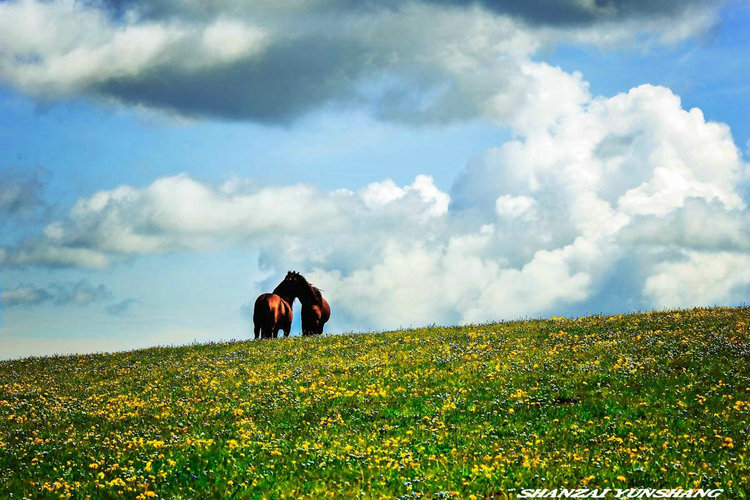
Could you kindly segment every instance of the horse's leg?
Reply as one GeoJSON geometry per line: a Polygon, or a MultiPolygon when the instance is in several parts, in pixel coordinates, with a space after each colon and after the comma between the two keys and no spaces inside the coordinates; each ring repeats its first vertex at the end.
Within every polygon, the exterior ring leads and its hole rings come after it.
{"type": "Polygon", "coordinates": [[[261,329],[259,325],[254,325],[254,338],[256,341],[259,337],[259,336],[261,329]]]}

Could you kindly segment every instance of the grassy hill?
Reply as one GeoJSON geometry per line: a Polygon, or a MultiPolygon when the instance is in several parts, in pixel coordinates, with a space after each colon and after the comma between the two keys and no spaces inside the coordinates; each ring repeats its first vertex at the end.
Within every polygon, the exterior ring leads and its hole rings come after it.
{"type": "Polygon", "coordinates": [[[463,327],[440,327],[376,334],[344,335],[160,348],[112,354],[28,359],[0,363],[0,497],[101,498],[349,497],[460,498],[507,493],[512,499],[521,488],[585,487],[724,488],[723,498],[744,498],[750,479],[747,432],[750,425],[750,307],[645,313],[623,316],[538,320],[463,327]]]}

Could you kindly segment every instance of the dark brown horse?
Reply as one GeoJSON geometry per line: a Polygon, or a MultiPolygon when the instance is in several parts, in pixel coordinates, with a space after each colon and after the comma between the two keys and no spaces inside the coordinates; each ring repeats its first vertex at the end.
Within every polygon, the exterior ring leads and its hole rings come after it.
{"type": "Polygon", "coordinates": [[[301,314],[302,332],[303,336],[322,334],[324,325],[330,317],[330,307],[327,301],[323,298],[319,289],[308,283],[306,279],[297,272],[293,271],[289,271],[283,282],[276,288],[274,292],[282,296],[287,297],[292,299],[296,298],[300,300],[301,304],[301,314]]]}
{"type": "Polygon", "coordinates": [[[275,293],[264,293],[257,298],[254,307],[253,318],[255,339],[261,338],[277,338],[279,330],[284,330],[284,337],[288,337],[291,327],[293,316],[291,303],[275,293]]]}

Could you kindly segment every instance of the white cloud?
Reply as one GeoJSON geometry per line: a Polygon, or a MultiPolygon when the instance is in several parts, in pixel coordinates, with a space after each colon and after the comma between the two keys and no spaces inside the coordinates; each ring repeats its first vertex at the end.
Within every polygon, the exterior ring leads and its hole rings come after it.
{"type": "MultiPolygon", "coordinates": [[[[722,4],[714,2],[694,2],[691,6],[682,1],[678,10],[666,16],[643,16],[637,14],[628,19],[608,19],[604,15],[601,22],[585,29],[565,30],[561,33],[558,27],[549,28],[548,36],[556,38],[563,37],[572,42],[592,44],[606,48],[618,46],[624,42],[644,46],[656,43],[672,46],[686,39],[710,32],[719,22],[718,9],[722,4]]],[[[656,8],[659,4],[669,7],[669,2],[645,2],[656,8]]]]}
{"type": "Polygon", "coordinates": [[[58,265],[103,266],[143,254],[249,245],[260,248],[261,264],[277,270],[297,269],[322,288],[333,305],[338,328],[381,328],[433,323],[453,323],[564,312],[566,308],[596,310],[607,282],[627,282],[634,295],[629,303],[644,307],[740,301],[747,279],[742,269],[750,252],[747,206],[738,192],[747,170],[726,126],[705,121],[699,110],[683,110],[679,98],[667,89],[646,85],[609,98],[591,96],[583,78],[537,62],[526,73],[536,80],[527,90],[527,103],[509,117],[516,137],[466,166],[449,195],[436,187],[430,177],[418,176],[410,185],[400,186],[390,180],[370,184],[359,191],[342,190],[327,192],[305,185],[263,187],[238,177],[217,188],[184,175],[161,178],[144,187],[121,186],[78,201],[66,217],[49,225],[41,236],[5,250],[5,265],[58,265]],[[540,115],[540,101],[551,111],[540,115]]]}
{"type": "Polygon", "coordinates": [[[387,181],[378,185],[371,185],[359,192],[341,191],[326,193],[307,185],[255,188],[237,181],[219,188],[203,184],[183,174],[159,179],[142,189],[124,185],[109,191],[102,191],[78,201],[72,208],[67,219],[50,223],[40,237],[24,242],[12,251],[5,250],[5,264],[99,267],[140,254],[161,253],[184,250],[204,250],[213,247],[246,242],[257,243],[282,238],[298,240],[351,229],[355,224],[364,229],[379,231],[385,228],[410,227],[427,223],[431,219],[445,215],[450,198],[435,187],[430,177],[419,175],[412,185],[401,188],[387,181]]]}
{"type": "Polygon", "coordinates": [[[686,259],[672,262],[665,262],[655,267],[655,273],[646,280],[644,291],[655,305],[666,307],[681,307],[699,305],[714,305],[735,302],[740,298],[746,300],[748,291],[750,291],[750,253],[710,252],[687,252],[686,259]]]}
{"type": "Polygon", "coordinates": [[[32,284],[22,284],[14,288],[2,290],[0,295],[3,307],[26,307],[39,305],[45,303],[51,303],[58,306],[69,305],[85,306],[93,302],[105,300],[111,298],[112,292],[103,285],[93,285],[85,279],[77,282],[57,283],[44,287],[38,287],[32,284]]]}
{"type": "Polygon", "coordinates": [[[50,299],[49,295],[47,291],[43,289],[39,289],[30,285],[22,285],[13,289],[7,290],[3,290],[0,294],[1,302],[4,307],[13,307],[19,305],[24,305],[37,304],[50,299]]]}
{"type": "Polygon", "coordinates": [[[140,303],[137,299],[129,298],[116,303],[106,307],[105,310],[108,313],[117,316],[124,316],[129,314],[133,308],[140,303]]]}
{"type": "Polygon", "coordinates": [[[265,36],[261,29],[230,19],[220,19],[206,27],[202,34],[200,54],[206,59],[208,64],[212,64],[216,60],[227,63],[261,51],[264,47],[265,41],[265,36]]]}
{"type": "Polygon", "coordinates": [[[383,210],[390,206],[397,206],[399,210],[403,210],[406,203],[414,203],[427,207],[420,217],[432,217],[445,215],[451,198],[435,186],[431,177],[426,175],[418,175],[412,184],[403,188],[399,187],[391,179],[381,182],[374,182],[365,187],[359,194],[362,201],[367,208],[374,211],[383,210]],[[412,202],[408,202],[408,198],[412,198],[412,202]]]}
{"type": "Polygon", "coordinates": [[[533,198],[526,196],[522,196],[502,195],[496,199],[495,206],[495,210],[498,217],[503,218],[517,218],[521,217],[533,220],[537,217],[536,210],[536,202],[533,198]]]}
{"type": "Polygon", "coordinates": [[[39,169],[29,172],[25,172],[10,170],[0,170],[0,215],[4,220],[0,223],[5,222],[11,217],[23,217],[34,213],[44,206],[44,202],[42,198],[43,182],[44,171],[39,169]]]}
{"type": "Polygon", "coordinates": [[[529,25],[498,11],[419,3],[391,9],[337,11],[328,16],[307,16],[301,6],[255,16],[216,15],[127,17],[117,23],[100,10],[68,3],[27,1],[0,3],[0,47],[0,77],[23,90],[41,95],[96,94],[189,114],[283,121],[330,102],[366,100],[381,118],[417,122],[485,117],[510,128],[514,138],[469,163],[446,194],[427,176],[417,176],[411,185],[399,186],[391,180],[372,183],[361,190],[327,192],[302,184],[268,188],[237,178],[218,187],[181,175],[159,178],[146,187],[122,186],[79,200],[67,216],[51,224],[39,236],[0,250],[3,265],[104,267],[145,254],[251,245],[260,248],[262,264],[278,270],[298,269],[323,288],[341,328],[377,328],[527,316],[590,306],[607,280],[636,280],[637,302],[646,306],[703,304],[707,301],[731,302],[743,297],[750,240],[746,205],[739,188],[748,171],[726,125],[707,122],[699,109],[684,110],[678,97],[665,87],[643,85],[612,97],[592,96],[583,75],[529,60],[542,45],[568,37],[605,45],[650,31],[668,41],[694,35],[715,21],[715,7],[691,8],[669,31],[661,18],[580,27],[529,25]],[[226,92],[206,94],[200,74],[207,67],[226,92]],[[619,266],[626,258],[640,273],[625,276],[619,266]],[[17,38],[18,25],[35,35],[17,38]]]}
{"type": "MultiPolygon", "coordinates": [[[[527,89],[536,79],[527,73],[545,69],[525,63],[540,49],[561,41],[609,46],[627,43],[672,43],[707,32],[717,22],[718,2],[680,2],[624,2],[622,6],[590,9],[577,2],[557,2],[560,21],[549,15],[550,6],[511,2],[466,5],[462,2],[386,2],[364,6],[357,2],[297,2],[285,5],[212,2],[210,6],[186,2],[92,2],[17,0],[0,3],[0,81],[39,98],[50,100],[83,95],[193,117],[215,117],[285,123],[330,103],[360,105],[366,101],[380,118],[410,122],[444,122],[482,117],[490,109],[494,116],[511,116],[527,95],[527,89]]],[[[550,97],[525,104],[558,107],[566,103],[550,97]]]]}
{"type": "Polygon", "coordinates": [[[655,215],[643,215],[636,218],[617,236],[624,244],[646,246],[644,245],[678,248],[689,248],[708,251],[726,250],[739,251],[750,251],[750,214],[745,210],[727,210],[717,202],[709,203],[700,199],[693,198],[685,201],[684,206],[663,216],[655,215]]]}
{"type": "Polygon", "coordinates": [[[425,231],[405,242],[394,236],[374,264],[342,273],[332,261],[320,262],[311,277],[330,293],[339,310],[353,323],[375,328],[405,326],[413,323],[475,321],[559,312],[572,305],[598,311],[597,296],[608,293],[601,288],[608,282],[637,280],[635,303],[650,306],[737,302],[743,298],[744,273],[734,273],[748,257],[750,238],[746,206],[738,191],[747,170],[726,126],[705,121],[700,110],[683,110],[679,99],[667,89],[645,85],[611,98],[591,97],[582,78],[542,64],[528,72],[538,79],[528,90],[528,107],[522,105],[510,119],[518,138],[488,152],[482,160],[470,163],[456,181],[445,227],[434,233],[425,231]],[[680,252],[693,252],[711,250],[702,259],[718,261],[687,283],[680,277],[669,278],[671,273],[690,275],[690,266],[681,263],[680,252]],[[618,267],[627,259],[639,272],[629,276],[630,267],[618,267]],[[714,275],[721,285],[700,285],[714,275]],[[734,250],[733,261],[720,252],[734,250]],[[546,94],[538,100],[532,92],[546,94]]]}
{"type": "Polygon", "coordinates": [[[121,22],[111,20],[105,11],[71,1],[39,2],[31,0],[0,3],[0,78],[35,95],[46,97],[54,97],[93,91],[101,84],[119,79],[137,77],[160,67],[168,67],[174,71],[213,67],[261,52],[264,46],[264,34],[260,28],[239,22],[220,19],[200,25],[170,22],[140,21],[132,16],[121,22]]]}

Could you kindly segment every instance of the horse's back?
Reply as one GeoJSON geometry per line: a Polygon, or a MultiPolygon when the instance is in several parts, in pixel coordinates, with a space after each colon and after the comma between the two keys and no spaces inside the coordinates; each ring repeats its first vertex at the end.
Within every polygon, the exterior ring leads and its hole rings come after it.
{"type": "Polygon", "coordinates": [[[291,324],[292,320],[292,308],[290,304],[277,294],[269,293],[263,293],[256,300],[254,312],[254,319],[256,313],[260,320],[262,315],[269,318],[275,323],[279,321],[283,321],[291,324]]]}

